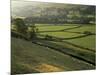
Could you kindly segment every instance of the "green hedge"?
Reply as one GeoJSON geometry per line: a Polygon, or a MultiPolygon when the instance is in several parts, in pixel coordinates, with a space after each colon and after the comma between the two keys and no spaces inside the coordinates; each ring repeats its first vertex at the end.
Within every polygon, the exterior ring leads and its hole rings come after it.
{"type": "Polygon", "coordinates": [[[11,37],[21,38],[22,39],[29,40],[29,38],[23,34],[15,31],[11,31],[11,37]]]}

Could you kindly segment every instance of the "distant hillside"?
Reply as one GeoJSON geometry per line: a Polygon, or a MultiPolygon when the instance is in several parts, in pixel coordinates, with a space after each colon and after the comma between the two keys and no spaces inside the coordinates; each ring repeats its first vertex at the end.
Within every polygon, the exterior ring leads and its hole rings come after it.
{"type": "Polygon", "coordinates": [[[85,5],[86,6],[82,5],[77,5],[73,4],[75,5],[71,4],[67,4],[53,3],[40,2],[28,1],[11,1],[11,6],[12,4],[11,10],[13,18],[14,17],[30,17],[38,15],[37,16],[42,12],[40,11],[43,11],[45,7],[45,9],[48,8],[52,8],[50,9],[55,8],[57,8],[64,9],[64,8],[69,10],[70,9],[75,10],[73,9],[77,9],[81,10],[79,8],[83,7],[83,9],[88,7],[85,5]]]}

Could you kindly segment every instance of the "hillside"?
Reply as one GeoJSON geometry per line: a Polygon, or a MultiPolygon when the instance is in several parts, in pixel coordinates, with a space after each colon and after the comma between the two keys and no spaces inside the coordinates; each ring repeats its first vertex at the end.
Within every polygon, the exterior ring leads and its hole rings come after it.
{"type": "Polygon", "coordinates": [[[66,54],[64,54],[61,52],[59,52],[53,49],[46,47],[35,44],[30,41],[27,41],[25,40],[12,37],[11,41],[11,45],[12,53],[11,51],[12,57],[12,67],[11,65],[12,72],[11,70],[12,74],[30,73],[48,72],[65,71],[80,70],[84,70],[82,69],[86,70],[93,69],[96,67],[86,62],[70,56],[66,54]]]}
{"type": "Polygon", "coordinates": [[[49,16],[50,14],[53,15],[51,14],[55,15],[53,14],[58,15],[60,13],[61,16],[63,13],[66,15],[70,14],[68,15],[71,16],[73,13],[72,12],[72,10],[76,13],[74,15],[78,13],[78,17],[80,14],[77,12],[79,11],[87,13],[89,10],[90,16],[91,14],[94,15],[95,11],[94,13],[95,6],[81,5],[69,4],[55,3],[42,2],[32,1],[11,1],[12,9],[11,7],[12,17],[25,17],[23,18],[30,17],[35,17],[33,16],[39,17],[41,14],[42,12],[44,16],[45,15],[47,14],[45,13],[50,13],[49,16]],[[85,10],[87,10],[88,8],[88,11],[86,11],[85,10]],[[70,13],[71,13],[72,13],[71,15],[70,13]]]}

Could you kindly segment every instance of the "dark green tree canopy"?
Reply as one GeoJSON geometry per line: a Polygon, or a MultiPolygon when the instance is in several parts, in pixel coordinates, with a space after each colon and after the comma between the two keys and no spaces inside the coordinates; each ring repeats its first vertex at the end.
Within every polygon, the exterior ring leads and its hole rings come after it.
{"type": "Polygon", "coordinates": [[[17,31],[24,34],[25,32],[26,34],[27,27],[24,22],[24,20],[20,18],[15,18],[17,19],[14,19],[13,23],[14,21],[14,25],[16,25],[16,27],[17,31]]]}

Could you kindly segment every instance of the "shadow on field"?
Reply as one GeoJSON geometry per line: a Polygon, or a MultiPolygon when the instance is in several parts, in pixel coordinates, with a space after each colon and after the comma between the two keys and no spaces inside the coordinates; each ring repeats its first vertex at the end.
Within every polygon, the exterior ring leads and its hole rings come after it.
{"type": "MultiPolygon", "coordinates": [[[[79,46],[68,42],[63,41],[60,39],[53,37],[53,39],[47,39],[43,38],[45,39],[37,38],[33,40],[29,40],[33,42],[31,43],[37,44],[41,46],[47,47],[53,49],[53,50],[61,52],[66,55],[66,54],[73,57],[82,61],[87,62],[87,63],[92,65],[95,66],[95,52],[93,50],[79,46]],[[56,41],[60,42],[64,43],[63,42],[72,46],[87,50],[87,51],[84,52],[84,51],[79,50],[67,47],[64,47],[55,43],[52,43],[54,42],[58,42],[56,41]],[[52,41],[53,41],[53,42],[49,42],[52,41]]],[[[29,41],[26,37],[20,34],[19,34],[13,32],[11,36],[22,39],[24,39],[28,41],[29,41]]]]}
{"type": "MultiPolygon", "coordinates": [[[[82,52],[80,53],[79,51],[78,53],[74,50],[69,48],[65,48],[59,45],[51,43],[52,42],[41,40],[37,40],[39,41],[36,40],[32,41],[32,43],[42,46],[50,48],[57,51],[61,52],[66,55],[66,54],[75,58],[86,62],[95,66],[95,56],[93,52],[93,56],[91,53],[92,52],[89,53],[90,55],[86,55],[88,54],[86,52],[86,54],[82,52]],[[93,58],[90,57],[92,55],[92,56],[93,58]],[[89,57],[88,57],[88,56],[89,56],[89,57]]],[[[66,43],[67,43],[67,42],[66,41],[66,43]]]]}

